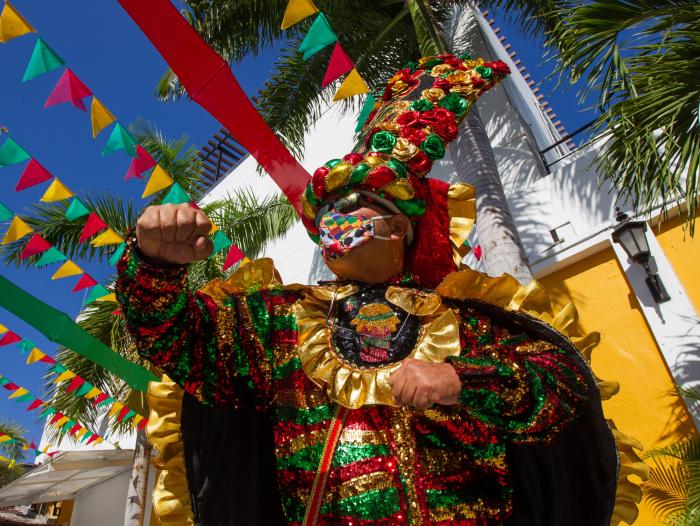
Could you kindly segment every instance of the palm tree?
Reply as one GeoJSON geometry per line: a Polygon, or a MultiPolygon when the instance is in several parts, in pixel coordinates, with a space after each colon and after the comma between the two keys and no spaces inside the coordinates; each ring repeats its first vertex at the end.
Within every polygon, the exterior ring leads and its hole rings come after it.
{"type": "MultiPolygon", "coordinates": [[[[201,208],[225,234],[251,258],[256,257],[268,242],[284,234],[296,220],[294,210],[284,196],[277,195],[264,199],[257,199],[250,190],[242,189],[225,199],[208,203],[201,208]]],[[[201,180],[203,168],[194,146],[187,146],[187,137],[169,141],[150,125],[142,122],[130,129],[141,144],[154,158],[195,200],[201,197],[201,189],[197,183],[201,180]]],[[[34,230],[70,258],[101,262],[108,260],[112,249],[78,242],[83,223],[65,220],[66,203],[40,203],[33,206],[25,220],[34,230]]],[[[148,368],[149,364],[139,357],[133,341],[127,333],[123,317],[116,312],[117,305],[109,301],[97,301],[86,306],[78,317],[78,325],[129,360],[148,368]]],[[[145,393],[133,390],[119,378],[66,348],[60,348],[56,357],[65,366],[118,401],[145,415],[148,411],[145,393]]],[[[121,199],[112,193],[104,193],[82,198],[86,205],[93,210],[116,232],[124,236],[146,206],[159,203],[167,193],[167,188],[142,205],[121,199]]],[[[55,385],[47,377],[46,386],[55,408],[77,421],[96,424],[102,419],[101,429],[118,436],[130,431],[130,424],[110,419],[108,423],[102,414],[89,400],[66,392],[67,383],[55,385]]],[[[124,524],[137,526],[143,523],[151,448],[143,432],[138,432],[124,524]]],[[[194,263],[188,275],[188,288],[195,291],[211,279],[222,278],[233,271],[221,272],[226,253],[221,252],[207,260],[194,263]]],[[[0,255],[8,263],[26,267],[32,266],[37,258],[18,259],[26,239],[0,247],[0,255]]],[[[51,440],[61,440],[67,434],[61,429],[52,431],[51,440]]]]}
{"type": "Polygon", "coordinates": [[[698,103],[700,96],[700,5],[694,0],[629,1],[621,0],[593,0],[559,6],[558,14],[566,19],[555,25],[549,36],[550,43],[558,50],[561,72],[565,71],[573,83],[583,78],[584,88],[580,95],[585,98],[594,90],[600,114],[596,122],[604,146],[596,161],[604,177],[611,182],[621,195],[628,197],[643,211],[674,201],[687,203],[687,216],[692,232],[700,201],[698,195],[698,173],[700,165],[700,127],[698,103]]]}
{"type": "MultiPolygon", "coordinates": [[[[16,462],[20,462],[24,461],[24,453],[23,442],[18,441],[0,443],[0,454],[4,457],[16,462]]],[[[0,462],[0,488],[8,484],[19,477],[25,472],[21,465],[15,464],[11,466],[3,462],[0,462]]],[[[8,435],[11,437],[20,439],[24,436],[25,431],[19,424],[4,420],[0,420],[0,434],[8,435]]]]}
{"type": "MultiPolygon", "coordinates": [[[[279,28],[288,0],[224,0],[216,2],[205,0],[185,0],[188,10],[184,11],[190,22],[223,58],[234,62],[284,41],[284,45],[271,77],[259,94],[258,105],[263,116],[296,156],[302,152],[305,132],[319,117],[332,96],[331,88],[323,89],[321,85],[328,59],[328,53],[319,53],[305,62],[297,50],[311,22],[307,20],[284,32],[279,28]]],[[[426,55],[458,50],[455,35],[444,30],[450,21],[462,11],[472,9],[472,1],[385,0],[328,0],[320,6],[373,93],[380,93],[387,79],[397,70],[420,53],[426,55]]],[[[531,281],[532,274],[506,201],[493,152],[478,114],[474,113],[463,123],[459,139],[451,151],[458,173],[462,179],[476,186],[479,239],[485,247],[486,271],[493,276],[508,272],[523,282],[531,281]]],[[[502,0],[485,3],[518,10],[518,19],[528,30],[535,31],[553,27],[552,2],[502,0]]],[[[163,99],[176,99],[184,93],[170,70],[165,74],[155,93],[163,99]]],[[[357,101],[342,102],[345,111],[354,108],[357,101]]]]}

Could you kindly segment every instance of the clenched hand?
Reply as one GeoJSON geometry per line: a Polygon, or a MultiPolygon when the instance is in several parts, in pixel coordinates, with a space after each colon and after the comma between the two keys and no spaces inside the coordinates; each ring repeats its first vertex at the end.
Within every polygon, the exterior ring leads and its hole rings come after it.
{"type": "Polygon", "coordinates": [[[449,363],[434,363],[410,358],[405,360],[401,367],[390,375],[388,382],[391,386],[395,403],[399,405],[408,405],[420,409],[427,409],[434,404],[447,405],[453,405],[458,402],[461,389],[461,383],[455,370],[449,363]]]}
{"type": "Polygon", "coordinates": [[[212,243],[207,237],[213,225],[202,211],[193,208],[187,204],[174,205],[168,204],[148,207],[137,221],[136,236],[139,249],[145,256],[165,263],[186,264],[209,257],[213,249],[212,243]]]}

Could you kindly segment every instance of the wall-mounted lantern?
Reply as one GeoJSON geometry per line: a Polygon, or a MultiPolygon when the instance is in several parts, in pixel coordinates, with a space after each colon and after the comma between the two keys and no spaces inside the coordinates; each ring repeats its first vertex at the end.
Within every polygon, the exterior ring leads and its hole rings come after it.
{"type": "Polygon", "coordinates": [[[642,266],[647,274],[646,283],[654,299],[658,303],[663,303],[671,299],[662,282],[658,274],[653,273],[649,265],[650,253],[649,246],[645,234],[647,224],[643,221],[630,221],[627,215],[616,209],[617,212],[616,219],[619,223],[615,228],[612,234],[613,241],[620,244],[628,256],[636,263],[642,266]]]}

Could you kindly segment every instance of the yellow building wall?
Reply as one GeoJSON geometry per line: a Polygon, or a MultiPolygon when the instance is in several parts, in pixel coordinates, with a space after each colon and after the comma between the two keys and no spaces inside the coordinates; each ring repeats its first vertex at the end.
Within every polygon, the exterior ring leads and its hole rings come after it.
{"type": "MultiPolygon", "coordinates": [[[[606,380],[614,380],[620,382],[620,392],[604,404],[605,417],[613,419],[619,430],[637,439],[648,449],[669,444],[696,432],[683,401],[672,394],[675,385],[644,318],[639,306],[611,247],[540,279],[558,306],[571,302],[578,308],[582,330],[601,332],[602,342],[593,352],[592,367],[597,376],[606,380]]],[[[647,506],[643,502],[635,526],[655,526],[659,524],[647,506]]]]}
{"type": "MultiPolygon", "coordinates": [[[[680,215],[665,221],[658,227],[653,228],[655,235],[665,254],[682,284],[697,313],[700,313],[700,271],[697,266],[700,260],[700,238],[700,231],[696,231],[695,238],[691,237],[688,231],[683,229],[680,215]]],[[[699,221],[696,228],[700,227],[699,221]]]]}

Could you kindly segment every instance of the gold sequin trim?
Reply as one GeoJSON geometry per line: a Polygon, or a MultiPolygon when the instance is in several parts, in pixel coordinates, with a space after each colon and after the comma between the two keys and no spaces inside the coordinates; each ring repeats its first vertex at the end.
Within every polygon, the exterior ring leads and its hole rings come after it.
{"type": "Polygon", "coordinates": [[[342,485],[327,489],[326,493],[323,500],[325,504],[333,503],[371,491],[388,489],[394,487],[394,482],[393,478],[389,473],[383,472],[377,472],[366,474],[346,481],[342,485]]]}

